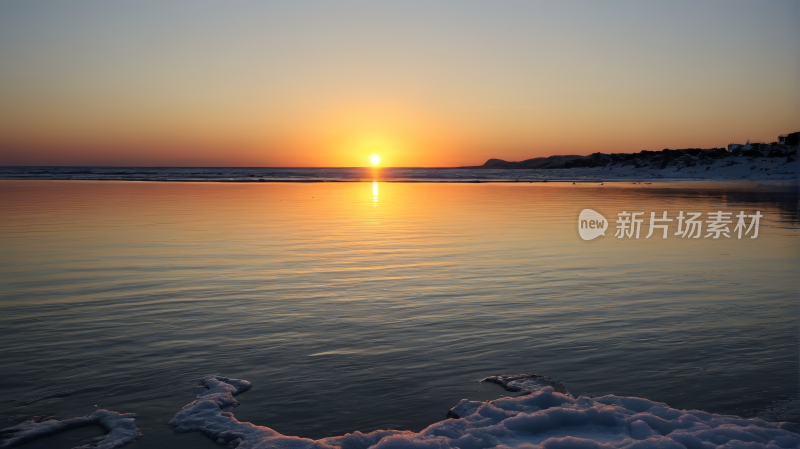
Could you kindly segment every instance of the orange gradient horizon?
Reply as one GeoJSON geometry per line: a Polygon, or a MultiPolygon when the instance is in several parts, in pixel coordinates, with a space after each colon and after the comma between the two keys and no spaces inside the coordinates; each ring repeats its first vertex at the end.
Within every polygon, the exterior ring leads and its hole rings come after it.
{"type": "Polygon", "coordinates": [[[440,167],[481,165],[490,158],[518,161],[543,156],[723,146],[748,140],[772,142],[780,135],[800,129],[796,82],[798,46],[792,20],[799,7],[790,1],[646,4],[616,1],[605,3],[506,2],[494,6],[471,1],[445,2],[435,7],[416,2],[369,4],[345,0],[334,6],[321,3],[304,8],[289,2],[250,5],[234,10],[213,2],[149,1],[114,6],[79,0],[69,6],[49,1],[47,9],[24,2],[0,3],[0,9],[0,165],[351,167],[371,167],[370,155],[380,155],[380,167],[440,167]]]}

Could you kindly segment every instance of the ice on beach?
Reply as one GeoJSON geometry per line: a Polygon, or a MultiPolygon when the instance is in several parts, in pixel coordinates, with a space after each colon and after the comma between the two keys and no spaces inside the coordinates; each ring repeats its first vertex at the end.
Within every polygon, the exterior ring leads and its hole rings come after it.
{"type": "Polygon", "coordinates": [[[498,384],[502,386],[507,390],[513,392],[533,392],[547,386],[553,387],[555,391],[562,393],[568,393],[566,389],[562,383],[554,380],[547,376],[535,374],[522,374],[520,375],[507,375],[491,376],[484,379],[480,382],[490,382],[498,384]]]}
{"type": "Polygon", "coordinates": [[[77,447],[73,449],[111,449],[121,447],[139,438],[142,434],[135,425],[134,420],[138,415],[132,414],[123,414],[103,409],[99,409],[90,415],[62,420],[35,418],[5,429],[0,429],[0,449],[15,447],[34,440],[56,434],[66,430],[93,425],[100,425],[109,433],[97,438],[94,443],[77,447]]]}
{"type": "Polygon", "coordinates": [[[170,422],[178,432],[200,431],[222,445],[244,449],[279,447],[283,449],[450,449],[518,448],[531,449],[699,449],[728,448],[759,449],[800,448],[800,431],[792,424],[766,422],[760,419],[748,419],[693,410],[676,410],[664,404],[639,398],[608,395],[599,398],[573,397],[565,390],[559,393],[553,385],[543,385],[554,381],[544,376],[523,375],[519,376],[495,376],[491,381],[515,388],[531,387],[536,390],[518,397],[509,397],[486,402],[463,400],[451,410],[450,416],[458,416],[431,425],[420,432],[381,430],[365,434],[356,432],[342,436],[315,440],[283,435],[269,428],[238,421],[229,410],[239,404],[234,396],[249,389],[250,384],[246,381],[210,375],[202,380],[207,388],[197,399],[183,408],[170,422]]]}

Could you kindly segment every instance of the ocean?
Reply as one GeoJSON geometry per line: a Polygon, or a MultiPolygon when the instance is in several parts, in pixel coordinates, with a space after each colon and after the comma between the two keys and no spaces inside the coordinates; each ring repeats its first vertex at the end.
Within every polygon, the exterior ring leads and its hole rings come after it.
{"type": "Polygon", "coordinates": [[[520,179],[529,180],[541,180],[573,175],[570,170],[485,169],[465,168],[366,168],[362,167],[348,168],[274,168],[236,167],[84,167],[67,166],[69,167],[0,167],[0,179],[71,180],[119,180],[193,182],[211,181],[216,182],[331,182],[354,181],[371,182],[379,178],[385,182],[395,181],[406,182],[420,181],[427,182],[512,181],[520,179]]]}
{"type": "Polygon", "coordinates": [[[732,155],[726,158],[696,162],[684,161],[680,165],[664,168],[644,166],[631,162],[616,162],[608,165],[589,168],[555,169],[497,169],[469,167],[453,168],[364,168],[325,168],[183,167],[0,167],[0,180],[72,180],[194,182],[431,182],[536,182],[559,181],[565,182],[642,181],[680,180],[687,181],[739,181],[743,179],[753,181],[797,183],[797,162],[788,162],[792,157],[770,157],[756,158],[732,155]]]}
{"type": "MultiPolygon", "coordinates": [[[[167,422],[196,397],[202,377],[211,374],[249,380],[253,388],[240,395],[235,418],[290,435],[316,439],[379,429],[420,430],[442,419],[462,399],[484,401],[515,394],[479,380],[493,375],[535,373],[561,381],[574,397],[631,396],[665,403],[674,408],[757,417],[798,397],[800,354],[796,276],[800,267],[797,183],[715,182],[538,182],[427,182],[477,179],[474,170],[464,170],[461,177],[399,170],[373,183],[371,170],[329,171],[236,169],[236,173],[212,169],[105,169],[102,182],[97,169],[44,169],[22,181],[0,172],[0,177],[0,307],[0,430],[40,414],[65,418],[85,415],[101,408],[140,416],[135,422],[143,436],[126,448],[220,447],[200,433],[176,433],[167,422]],[[639,239],[614,237],[619,212],[642,212],[646,223],[652,212],[675,219],[680,212],[722,212],[760,214],[759,234],[746,236],[688,238],[677,235],[678,220],[670,222],[666,240],[643,225],[639,239]],[[578,216],[583,209],[594,209],[610,222],[606,235],[586,242],[578,234],[578,216]],[[207,182],[211,180],[249,180],[358,180],[362,182],[207,182]],[[186,182],[135,182],[178,178],[186,182]]],[[[22,447],[71,447],[104,432],[93,428],[72,430],[22,447]]],[[[489,171],[480,171],[485,181],[498,179],[489,171]]]]}

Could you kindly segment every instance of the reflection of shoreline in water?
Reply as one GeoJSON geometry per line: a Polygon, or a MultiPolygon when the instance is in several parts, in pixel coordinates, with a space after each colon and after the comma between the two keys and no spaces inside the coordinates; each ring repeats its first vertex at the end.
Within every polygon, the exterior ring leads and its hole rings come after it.
{"type": "Polygon", "coordinates": [[[721,208],[729,204],[746,205],[755,208],[767,206],[779,210],[783,221],[794,223],[800,222],[798,198],[798,183],[772,183],[726,182],[722,183],[710,182],[671,181],[648,185],[641,189],[639,184],[620,183],[616,186],[613,182],[604,186],[609,189],[628,190],[638,196],[651,197],[655,199],[668,199],[673,203],[683,199],[689,200],[696,199],[717,199],[721,208]]]}

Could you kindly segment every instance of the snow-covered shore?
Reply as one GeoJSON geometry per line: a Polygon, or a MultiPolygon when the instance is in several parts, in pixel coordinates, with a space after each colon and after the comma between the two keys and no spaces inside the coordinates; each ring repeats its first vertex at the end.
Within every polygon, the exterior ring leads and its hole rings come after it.
{"type": "Polygon", "coordinates": [[[170,422],[178,432],[199,431],[226,447],[242,449],[270,448],[295,449],[482,449],[486,448],[565,449],[704,449],[723,448],[772,449],[800,447],[800,430],[793,424],[767,422],[761,419],[748,419],[693,410],[676,410],[664,404],[638,398],[609,395],[597,398],[583,397],[575,398],[557,382],[543,376],[522,375],[518,376],[498,376],[488,379],[524,394],[517,397],[508,397],[486,402],[463,400],[450,411],[449,419],[433,424],[419,432],[388,430],[380,430],[365,434],[359,432],[318,440],[283,435],[269,428],[238,421],[230,411],[238,402],[234,396],[250,388],[250,382],[218,376],[208,376],[202,381],[208,389],[199,394],[196,400],[184,407],[170,422]]]}
{"type": "Polygon", "coordinates": [[[698,149],[651,151],[628,154],[610,154],[596,153],[590,156],[570,159],[566,156],[555,156],[547,158],[539,158],[512,164],[501,160],[490,160],[481,167],[485,170],[507,170],[518,174],[526,171],[545,176],[548,180],[599,181],[632,180],[786,180],[797,179],[798,173],[797,148],[784,145],[773,145],[756,148],[748,145],[729,151],[720,148],[705,150],[698,149]]]}
{"type": "Polygon", "coordinates": [[[694,161],[691,157],[678,161],[675,165],[660,169],[652,167],[639,167],[621,162],[610,164],[605,167],[564,169],[567,173],[559,174],[557,170],[547,170],[554,180],[562,179],[610,181],[621,180],[725,180],[729,181],[742,180],[798,180],[797,160],[787,162],[786,158],[753,157],[743,156],[732,156],[722,159],[703,161],[694,161]]]}
{"type": "MultiPolygon", "coordinates": [[[[641,398],[609,395],[597,398],[582,396],[575,398],[561,382],[536,374],[491,376],[481,381],[496,383],[519,395],[483,402],[464,399],[447,412],[447,419],[433,424],[419,432],[386,429],[365,433],[357,432],[318,440],[284,435],[272,429],[237,420],[231,410],[240,404],[235,397],[251,388],[251,384],[245,380],[209,375],[203,379],[204,390],[169,421],[177,433],[200,432],[226,448],[247,449],[279,448],[284,449],[569,449],[783,449],[800,448],[800,427],[798,423],[797,398],[762,411],[759,418],[747,419],[695,410],[676,410],[665,404],[641,398]],[[775,422],[785,418],[792,422],[775,422]]],[[[0,448],[12,448],[74,428],[101,425],[108,433],[74,449],[119,449],[143,436],[134,423],[137,414],[126,414],[100,409],[87,416],[59,420],[45,416],[36,417],[12,427],[0,429],[0,448]]]]}

